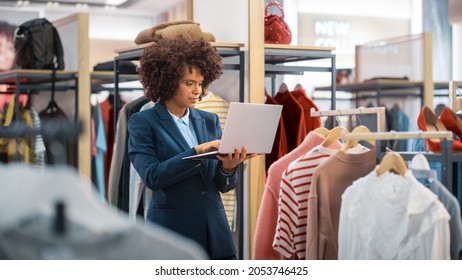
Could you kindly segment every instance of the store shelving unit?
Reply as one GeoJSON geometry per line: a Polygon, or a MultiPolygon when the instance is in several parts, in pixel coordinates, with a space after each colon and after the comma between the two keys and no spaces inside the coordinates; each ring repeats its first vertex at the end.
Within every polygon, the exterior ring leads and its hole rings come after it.
{"type": "Polygon", "coordinates": [[[335,48],[326,47],[304,46],[281,45],[275,44],[264,44],[265,68],[265,76],[272,78],[272,92],[276,92],[275,75],[282,75],[286,74],[295,75],[302,75],[306,72],[326,72],[331,73],[331,84],[328,88],[331,92],[331,108],[333,111],[336,107],[336,57],[333,52],[335,48]],[[320,60],[328,60],[327,66],[320,66],[313,63],[320,60]]]}

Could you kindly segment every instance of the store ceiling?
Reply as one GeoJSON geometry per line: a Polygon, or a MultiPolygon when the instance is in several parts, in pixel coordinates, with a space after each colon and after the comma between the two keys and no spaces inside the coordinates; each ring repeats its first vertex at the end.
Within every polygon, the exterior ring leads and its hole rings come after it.
{"type": "Polygon", "coordinates": [[[31,0],[27,1],[9,0],[4,0],[0,2],[0,6],[28,6],[53,5],[57,5],[53,3],[59,3],[60,6],[74,6],[80,4],[85,4],[89,7],[103,7],[107,5],[112,5],[118,7],[118,9],[128,9],[149,11],[150,10],[155,11],[159,11],[165,10],[176,4],[185,1],[183,0],[31,0]]]}

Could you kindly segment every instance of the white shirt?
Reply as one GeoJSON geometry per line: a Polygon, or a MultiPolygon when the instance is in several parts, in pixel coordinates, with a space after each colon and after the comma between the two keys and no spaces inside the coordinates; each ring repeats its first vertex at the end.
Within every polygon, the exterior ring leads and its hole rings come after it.
{"type": "Polygon", "coordinates": [[[378,177],[375,170],[366,176],[357,180],[343,192],[339,226],[339,246],[338,253],[339,259],[370,259],[374,260],[385,259],[450,259],[450,249],[449,214],[443,205],[433,193],[415,179],[410,170],[403,176],[387,172],[378,177]]]}

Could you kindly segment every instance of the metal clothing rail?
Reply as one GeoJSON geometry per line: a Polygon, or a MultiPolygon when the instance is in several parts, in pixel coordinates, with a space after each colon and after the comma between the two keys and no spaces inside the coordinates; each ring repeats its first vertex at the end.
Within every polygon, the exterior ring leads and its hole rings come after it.
{"type": "Polygon", "coordinates": [[[344,109],[317,111],[312,107],[310,113],[311,117],[315,117],[338,116],[353,115],[372,114],[377,114],[377,131],[382,132],[380,131],[385,131],[385,115],[386,107],[367,107],[369,108],[362,107],[352,109],[344,109]]]}
{"type": "MultiPolygon", "coordinates": [[[[350,140],[369,140],[367,139],[384,140],[411,139],[441,139],[441,153],[409,152],[395,151],[398,153],[407,161],[411,161],[414,156],[418,154],[422,154],[426,157],[428,161],[437,162],[441,163],[442,170],[442,184],[446,186],[449,191],[455,195],[457,195],[457,184],[454,184],[453,179],[453,163],[455,162],[462,161],[462,153],[453,153],[452,148],[453,134],[449,131],[439,131],[431,132],[427,131],[401,132],[391,131],[389,132],[354,133],[346,133],[340,137],[345,141],[350,140]]],[[[379,140],[377,147],[377,157],[380,161],[386,153],[384,149],[385,148],[379,140]]]]}
{"type": "Polygon", "coordinates": [[[438,138],[441,139],[452,140],[452,132],[448,131],[429,132],[429,131],[404,132],[391,131],[389,132],[382,132],[360,133],[345,133],[342,137],[343,140],[391,140],[410,139],[414,139],[425,138],[434,139],[438,138]]]}
{"type": "MultiPolygon", "coordinates": [[[[13,121],[9,126],[4,127],[0,127],[0,139],[5,138],[16,139],[16,150],[15,161],[19,161],[18,139],[23,138],[33,137],[40,135],[46,142],[53,143],[54,151],[50,152],[55,153],[58,151],[65,151],[66,147],[66,143],[77,143],[79,137],[83,130],[81,120],[76,123],[72,122],[63,122],[60,120],[50,119],[42,122],[40,128],[32,127],[28,127],[24,121],[18,120],[13,121]]],[[[53,165],[54,164],[66,164],[66,160],[62,153],[55,154],[53,165]]]]}

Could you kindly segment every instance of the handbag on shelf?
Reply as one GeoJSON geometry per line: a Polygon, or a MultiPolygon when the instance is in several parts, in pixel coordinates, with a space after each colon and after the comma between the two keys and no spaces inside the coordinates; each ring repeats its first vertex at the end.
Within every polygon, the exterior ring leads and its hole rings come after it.
{"type": "Polygon", "coordinates": [[[292,36],[290,29],[284,19],[284,12],[282,7],[278,1],[272,1],[267,4],[265,8],[264,27],[265,43],[274,44],[290,44],[292,36]],[[274,14],[268,15],[268,10],[270,6],[275,6],[279,8],[281,15],[274,14]]]}

